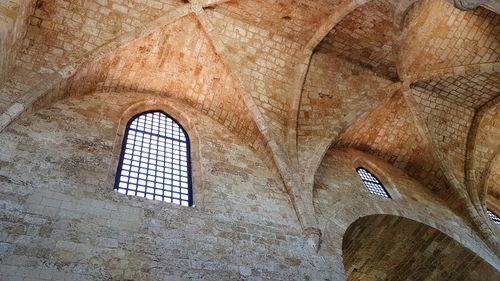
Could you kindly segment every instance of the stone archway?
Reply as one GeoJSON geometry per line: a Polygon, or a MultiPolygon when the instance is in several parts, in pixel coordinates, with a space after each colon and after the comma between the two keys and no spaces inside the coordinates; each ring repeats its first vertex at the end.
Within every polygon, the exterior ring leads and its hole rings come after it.
{"type": "Polygon", "coordinates": [[[347,280],[352,281],[360,280],[364,281],[417,280],[461,280],[468,281],[479,280],[483,281],[500,279],[500,272],[470,250],[440,231],[427,225],[402,217],[390,215],[371,215],[360,218],[350,225],[343,236],[342,253],[347,280]]]}

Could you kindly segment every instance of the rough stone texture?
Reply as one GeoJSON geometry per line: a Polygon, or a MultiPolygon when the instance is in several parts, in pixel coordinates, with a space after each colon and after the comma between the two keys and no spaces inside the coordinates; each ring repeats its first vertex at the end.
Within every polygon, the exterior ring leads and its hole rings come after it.
{"type": "MultiPolygon", "coordinates": [[[[474,248],[474,252],[486,260],[498,258],[492,256],[482,242],[474,236],[474,230],[462,223],[462,219],[444,207],[447,203],[438,199],[429,190],[400,170],[372,156],[350,149],[340,149],[332,148],[326,154],[315,178],[314,191],[314,204],[320,223],[320,227],[325,234],[320,253],[325,254],[342,254],[342,240],[349,226],[360,218],[372,215],[389,215],[406,218],[434,228],[457,241],[474,248]],[[361,166],[374,173],[384,185],[393,200],[375,196],[369,193],[356,172],[356,168],[361,166]]],[[[380,248],[387,243],[393,243],[398,244],[398,240],[379,241],[380,248]]],[[[462,258],[452,259],[455,262],[461,262],[462,258]]],[[[427,267],[434,268],[430,259],[426,261],[431,263],[427,267]]],[[[376,231],[382,233],[384,227],[376,231]]],[[[416,248],[425,244],[415,244],[416,248]]],[[[413,280],[425,280],[425,278],[417,278],[413,280]]],[[[433,243],[438,244],[437,240],[433,243]]]]}
{"type": "Polygon", "coordinates": [[[407,25],[405,31],[405,39],[402,45],[400,54],[402,66],[401,72],[406,75],[428,70],[491,62],[499,61],[500,51],[499,45],[500,39],[500,16],[490,11],[480,7],[472,11],[461,11],[454,8],[452,4],[444,0],[423,0],[417,2],[407,17],[407,25]]]}
{"type": "Polygon", "coordinates": [[[498,151],[495,157],[490,164],[490,168],[489,171],[490,173],[487,179],[486,189],[489,195],[493,196],[495,198],[500,202],[500,188],[498,184],[498,182],[500,179],[500,157],[498,157],[498,151]]]}
{"type": "Polygon", "coordinates": [[[93,90],[104,91],[131,90],[141,92],[162,93],[163,95],[180,99],[224,125],[253,147],[257,151],[265,151],[266,145],[234,82],[222,60],[215,52],[209,40],[194,18],[187,16],[173,24],[160,29],[143,39],[134,41],[119,48],[104,57],[83,66],[73,78],[68,90],[73,94],[83,94],[93,90]]]}
{"type": "Polygon", "coordinates": [[[489,101],[495,98],[500,92],[500,72],[493,72],[489,73],[478,73],[470,75],[450,75],[432,79],[419,81],[413,84],[413,87],[420,88],[433,92],[438,93],[442,98],[469,108],[477,109],[489,101]]]}
{"type": "Polygon", "coordinates": [[[396,69],[393,46],[393,41],[395,37],[395,30],[392,28],[394,15],[394,1],[386,0],[373,0],[355,10],[346,17],[338,24],[329,33],[317,47],[317,51],[323,53],[330,53],[343,58],[363,65],[391,79],[397,79],[396,69]]]}
{"type": "Polygon", "coordinates": [[[27,18],[32,13],[34,0],[5,0],[0,3],[0,81],[0,85],[8,78],[8,74],[12,69],[14,67],[18,49],[21,47],[22,40],[27,30],[27,18]]]}
{"type": "Polygon", "coordinates": [[[398,216],[370,216],[361,218],[349,227],[344,236],[343,250],[344,254],[344,261],[349,280],[398,280],[492,280],[491,281],[500,279],[500,273],[476,256],[469,250],[463,247],[449,237],[435,229],[419,223],[398,216]],[[439,245],[435,241],[440,241],[439,245]]]}
{"type": "Polygon", "coordinates": [[[243,91],[250,95],[261,113],[270,132],[274,133],[274,137],[283,142],[286,131],[290,108],[290,95],[294,90],[298,78],[297,67],[305,57],[298,43],[264,29],[249,25],[242,21],[233,19],[223,14],[219,13],[215,10],[206,12],[210,15],[207,28],[208,32],[214,34],[214,38],[224,45],[224,54],[228,63],[236,73],[243,91]]]}
{"type": "Polygon", "coordinates": [[[342,137],[336,146],[339,147],[350,147],[375,155],[396,167],[403,170],[444,197],[448,197],[452,195],[448,189],[445,177],[438,162],[434,159],[431,153],[431,149],[422,137],[416,126],[414,118],[402,95],[398,92],[388,100],[382,103],[374,110],[350,128],[342,137]]]}
{"type": "Polygon", "coordinates": [[[226,15],[236,18],[255,26],[268,30],[276,34],[282,35],[295,40],[299,39],[303,41],[310,39],[316,31],[330,15],[343,6],[356,1],[348,0],[322,0],[314,1],[300,0],[296,1],[276,0],[241,0],[237,1],[233,1],[217,6],[215,10],[226,15]]]}
{"type": "Polygon", "coordinates": [[[480,120],[473,142],[474,146],[470,156],[473,162],[472,165],[474,180],[479,181],[480,196],[484,199],[486,192],[498,200],[500,200],[500,186],[497,184],[500,179],[500,172],[498,164],[500,157],[500,144],[498,141],[500,138],[499,121],[500,123],[500,105],[498,104],[487,110],[480,120]],[[483,181],[489,181],[486,183],[483,181]]]}
{"type": "MultiPolygon", "coordinates": [[[[171,0],[2,1],[0,15],[15,14],[0,24],[0,74],[8,77],[0,86],[0,267],[1,279],[16,280],[346,280],[342,259],[342,239],[349,226],[360,217],[381,213],[408,218],[436,229],[436,237],[450,236],[460,247],[449,248],[449,239],[432,239],[432,247],[463,253],[481,265],[468,264],[472,276],[448,275],[442,279],[479,278],[475,272],[495,277],[488,265],[500,270],[500,230],[485,216],[486,207],[500,213],[498,194],[498,118],[495,107],[499,100],[499,15],[481,8],[470,11],[458,10],[478,1],[412,0],[295,0],[171,0]],[[188,123],[199,145],[194,156],[196,209],[186,209],[117,195],[110,190],[122,134],[118,130],[134,107],[134,103],[146,108],[160,104],[188,123]],[[354,171],[357,165],[367,165],[388,187],[394,200],[384,201],[367,194],[354,171]],[[339,148],[355,148],[371,155],[339,148]]],[[[451,258],[438,265],[425,258],[426,252],[413,257],[426,269],[421,278],[447,273],[440,265],[458,266],[463,258],[451,258]]],[[[428,249],[428,239],[415,244],[415,249],[428,249]]],[[[377,228],[390,234],[392,230],[383,223],[377,228]]],[[[380,278],[371,270],[368,279],[380,278]]],[[[398,240],[415,240],[403,234],[398,240]]]]}
{"type": "Polygon", "coordinates": [[[83,56],[119,36],[123,34],[143,27],[148,23],[166,12],[181,5],[183,1],[173,0],[124,1],[108,0],[78,1],[55,1],[41,0],[37,2],[35,13],[30,18],[30,27],[23,44],[25,48],[20,52],[19,64],[23,67],[49,73],[57,71],[70,62],[78,60],[83,56]]]}
{"type": "Polygon", "coordinates": [[[443,92],[432,92],[422,88],[415,87],[412,92],[419,109],[419,117],[424,123],[431,136],[431,140],[436,147],[446,158],[446,163],[459,181],[463,183],[465,179],[464,171],[467,134],[471,125],[474,114],[474,110],[463,105],[448,100],[442,97],[443,92]]]}
{"type": "Polygon", "coordinates": [[[109,166],[118,121],[123,111],[137,101],[134,93],[101,93],[68,99],[21,118],[1,135],[0,161],[1,201],[1,248],[3,252],[0,262],[2,280],[21,280],[26,277],[41,280],[106,280],[110,278],[132,280],[234,280],[242,278],[249,280],[340,280],[329,269],[329,259],[307,254],[302,245],[300,227],[279,177],[268,170],[263,162],[225,128],[201,114],[178,102],[174,105],[196,123],[200,144],[202,183],[194,188],[196,208],[188,208],[121,195],[112,191],[112,186],[104,180],[116,168],[109,166]]]}
{"type": "Polygon", "coordinates": [[[311,63],[304,85],[301,99],[297,135],[299,150],[299,158],[304,164],[308,164],[311,158],[316,156],[320,148],[326,150],[333,141],[362,115],[375,107],[378,102],[392,94],[389,87],[393,82],[376,76],[371,72],[356,65],[323,53],[315,53],[312,58],[311,63]]]}

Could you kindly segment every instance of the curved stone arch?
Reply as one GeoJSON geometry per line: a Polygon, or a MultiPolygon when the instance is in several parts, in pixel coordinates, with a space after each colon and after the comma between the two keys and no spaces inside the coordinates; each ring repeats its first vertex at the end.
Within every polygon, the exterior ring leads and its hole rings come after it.
{"type": "MultiPolygon", "coordinates": [[[[456,231],[433,222],[410,214],[403,214],[396,212],[372,211],[374,212],[364,212],[355,216],[351,216],[341,224],[334,220],[330,220],[324,230],[322,247],[319,252],[320,255],[335,255],[342,256],[342,244],[345,232],[349,229],[350,226],[360,219],[373,216],[388,216],[397,217],[412,221],[426,226],[436,230],[444,234],[467,249],[475,253],[489,264],[493,266],[496,270],[500,270],[500,260],[495,256],[488,252],[485,252],[484,247],[469,237],[463,236],[458,236],[456,231]],[[326,243],[331,243],[328,245],[323,245],[326,243]],[[329,249],[325,249],[325,247],[329,247],[329,249]]],[[[349,212],[346,212],[338,215],[349,215],[349,212]]]]}
{"type": "Polygon", "coordinates": [[[77,61],[69,63],[51,75],[28,90],[23,97],[11,105],[7,111],[0,114],[0,132],[4,129],[24,112],[32,109],[33,107],[45,102],[47,100],[51,100],[59,98],[62,94],[60,93],[67,84],[70,79],[87,63],[100,58],[120,47],[139,38],[146,36],[162,26],[169,24],[191,13],[196,10],[195,5],[190,4],[186,4],[167,13],[150,23],[143,30],[136,30],[122,35],[110,41],[89,53],[77,61]]]}
{"type": "Polygon", "coordinates": [[[500,228],[491,221],[486,212],[487,208],[493,210],[496,214],[500,214],[500,205],[496,204],[499,201],[492,199],[492,195],[488,195],[488,188],[490,185],[490,181],[492,181],[492,173],[493,169],[500,165],[500,148],[498,148],[495,155],[488,164],[483,180],[480,186],[481,188],[479,191],[479,197],[481,201],[480,208],[482,206],[481,213],[491,231],[493,239],[498,239],[498,235],[500,232],[500,228]]]}
{"type": "MultiPolygon", "coordinates": [[[[426,2],[422,0],[402,0],[398,2],[394,16],[394,30],[396,31],[394,35],[394,47],[393,52],[396,59],[396,69],[399,76],[403,81],[411,83],[426,77],[437,76],[448,74],[462,74],[465,72],[482,72],[486,69],[493,68],[494,63],[465,63],[459,66],[444,68],[434,69],[430,71],[423,70],[422,73],[409,73],[408,69],[404,69],[409,65],[404,65],[402,64],[410,58],[413,54],[403,56],[402,51],[402,47],[408,38],[408,28],[405,27],[406,17],[410,11],[416,7],[419,2],[426,2]]],[[[445,0],[441,2],[448,2],[455,8],[463,11],[467,11],[475,9],[481,6],[486,8],[487,0],[445,0]]],[[[426,5],[440,5],[441,0],[439,1],[427,1],[426,5]]],[[[426,20],[430,22],[438,20],[434,16],[426,20]]],[[[415,49],[415,51],[419,51],[421,49],[415,49]]],[[[414,62],[415,61],[411,61],[410,64],[414,62]]]]}
{"type": "MultiPolygon", "coordinates": [[[[413,241],[412,236],[424,234],[416,238],[418,245],[425,248],[417,250],[432,250],[441,249],[435,254],[444,259],[449,254],[476,253],[463,243],[438,229],[423,222],[402,216],[385,214],[375,214],[360,217],[351,223],[343,235],[342,243],[343,264],[347,274],[364,275],[368,269],[369,276],[380,274],[381,268],[363,268],[360,272],[357,267],[375,265],[379,262],[385,265],[391,261],[399,264],[404,263],[403,257],[420,258],[424,261],[429,260],[433,265],[443,261],[417,251],[417,256],[413,255],[415,248],[406,243],[413,241]],[[373,261],[365,265],[365,262],[355,263],[364,256],[359,256],[358,250],[365,251],[360,254],[379,254],[384,260],[379,260],[372,256],[367,258],[373,261]],[[387,242],[374,239],[387,237],[388,234],[396,240],[388,242],[395,245],[390,247],[382,247],[387,242]],[[401,256],[387,255],[385,251],[397,251],[401,256]],[[442,237],[436,244],[435,236],[442,237]],[[398,238],[403,240],[398,246],[398,238]],[[373,253],[374,250],[381,250],[382,252],[373,253]],[[450,253],[441,251],[447,249],[450,253]],[[383,229],[386,225],[391,227],[383,229]]],[[[480,275],[487,280],[496,280],[500,274],[498,270],[498,263],[487,263],[480,255],[470,256],[476,262],[472,263],[467,259],[460,264],[453,264],[451,270],[461,277],[471,276],[473,281],[480,275]],[[475,271],[461,271],[456,269],[463,266],[469,266],[475,271]],[[486,271],[490,274],[483,275],[486,271]]],[[[434,272],[418,270],[425,265],[418,263],[410,263],[403,273],[412,275],[421,273],[423,277],[435,280],[441,280],[434,272]]],[[[403,272],[393,272],[393,274],[400,274],[403,272]]],[[[393,275],[389,280],[395,280],[393,275]]]]}
{"type": "Polygon", "coordinates": [[[328,150],[335,145],[335,144],[346,131],[350,129],[350,127],[358,121],[362,119],[366,116],[371,112],[376,110],[388,100],[400,89],[401,85],[400,83],[397,83],[387,89],[387,92],[390,93],[387,98],[382,99],[374,106],[353,120],[343,128],[343,130],[338,133],[333,133],[323,138],[323,139],[316,147],[312,155],[305,164],[304,173],[305,182],[308,183],[308,182],[312,183],[314,182],[314,178],[328,150]]]}
{"type": "Polygon", "coordinates": [[[403,197],[397,188],[396,183],[391,175],[384,169],[379,166],[374,160],[361,154],[351,159],[351,164],[354,169],[361,167],[367,170],[377,177],[380,181],[391,197],[391,199],[396,200],[403,199],[403,197]]]}
{"type": "Polygon", "coordinates": [[[313,51],[316,47],[331,30],[348,15],[352,12],[352,11],[373,0],[351,0],[342,7],[342,9],[339,9],[334,13],[327,18],[304,47],[304,52],[313,54],[313,51]]]}
{"type": "Polygon", "coordinates": [[[341,247],[342,235],[351,223],[361,217],[378,214],[400,216],[422,223],[437,229],[461,243],[470,249],[476,249],[480,256],[500,270],[500,261],[488,246],[464,220],[447,208],[445,203],[430,197],[426,197],[425,188],[416,181],[398,169],[371,155],[352,149],[342,149],[332,150],[330,156],[334,158],[328,159],[334,167],[323,167],[322,178],[315,180],[321,190],[315,192],[314,204],[319,223],[319,228],[323,234],[322,242],[319,254],[327,256],[341,254],[341,247]],[[355,171],[355,166],[360,163],[370,163],[377,168],[377,172],[384,171],[381,175],[385,181],[390,180],[400,191],[401,197],[393,200],[381,199],[371,196],[365,190],[355,171]],[[331,178],[339,178],[337,183],[330,183],[331,178]],[[341,202],[350,202],[345,205],[341,202]],[[359,160],[364,157],[367,160],[359,160]],[[326,183],[327,187],[321,187],[326,183]]]}
{"type": "Polygon", "coordinates": [[[200,146],[200,140],[194,117],[174,106],[174,101],[163,98],[157,98],[153,97],[143,99],[129,106],[122,114],[118,123],[112,154],[112,159],[108,171],[108,176],[106,180],[106,187],[110,188],[114,186],[116,171],[118,165],[123,142],[123,138],[125,134],[126,127],[130,119],[142,112],[157,110],[163,111],[174,118],[185,130],[189,136],[191,157],[191,171],[194,206],[203,207],[203,170],[201,166],[201,160],[202,158],[200,146]]]}
{"type": "MultiPolygon", "coordinates": [[[[213,39],[199,23],[200,11],[196,10],[201,7],[196,4],[187,4],[173,10],[171,15],[162,16],[160,21],[153,23],[134,38],[122,39],[118,40],[118,43],[105,45],[105,51],[97,50],[98,54],[95,58],[90,59],[71,71],[71,75],[65,80],[61,80],[59,86],[50,88],[35,100],[33,108],[37,108],[44,105],[68,96],[72,96],[86,94],[96,91],[129,91],[140,92],[146,94],[150,93],[155,94],[159,92],[135,87],[126,88],[124,87],[120,88],[113,85],[107,85],[107,80],[104,86],[95,86],[96,82],[91,79],[101,82],[99,77],[108,75],[95,71],[98,74],[91,74],[95,66],[107,61],[109,57],[113,58],[114,52],[127,47],[127,44],[138,45],[136,39],[144,39],[155,34],[158,30],[171,24],[175,24],[182,20],[189,21],[197,25],[200,34],[210,52],[211,56],[219,61],[221,56],[216,47],[213,39]]],[[[244,114],[241,114],[243,120],[248,124],[247,128],[254,131],[252,139],[247,142],[251,144],[253,150],[260,150],[260,157],[265,159],[266,164],[272,169],[276,168],[272,160],[272,156],[267,153],[274,143],[270,142],[266,139],[267,135],[267,129],[260,126],[262,119],[254,114],[255,104],[249,104],[246,96],[237,94],[233,101],[239,107],[245,110],[244,114]],[[240,103],[239,97],[243,101],[240,103]]],[[[174,96],[209,116],[218,122],[234,132],[233,127],[242,122],[223,122],[217,119],[217,116],[221,116],[225,114],[209,114],[204,110],[202,102],[180,91],[171,83],[167,89],[162,89],[160,93],[166,93],[166,96],[174,96]]],[[[230,70],[223,60],[218,65],[219,69],[229,70],[225,73],[232,83],[228,91],[233,90],[237,91],[239,87],[234,75],[230,70]]],[[[228,0],[210,1],[202,1],[203,6],[210,6],[212,2],[223,2],[228,0]],[[204,4],[206,2],[210,4],[204,4]]],[[[235,107],[231,108],[226,107],[224,113],[234,110],[235,107]]],[[[1,130],[2,119],[0,114],[0,132],[1,130]]],[[[185,64],[189,67],[195,68],[195,66],[185,64]]],[[[222,80],[227,79],[224,76],[222,80]]]]}
{"type": "Polygon", "coordinates": [[[479,143],[481,140],[485,141],[483,136],[478,135],[483,124],[489,120],[487,119],[495,118],[495,116],[487,116],[496,110],[500,110],[500,96],[482,106],[476,113],[468,134],[465,168],[466,186],[469,194],[479,210],[483,215],[486,211],[486,202],[488,182],[490,176],[493,163],[499,159],[500,149],[500,144],[491,143],[493,152],[488,158],[482,171],[478,170],[478,157],[477,153],[479,143]]]}

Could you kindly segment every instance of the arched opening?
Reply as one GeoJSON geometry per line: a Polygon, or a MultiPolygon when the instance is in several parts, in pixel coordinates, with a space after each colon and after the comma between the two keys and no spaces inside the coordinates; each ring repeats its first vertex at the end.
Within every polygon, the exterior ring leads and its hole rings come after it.
{"type": "Polygon", "coordinates": [[[390,215],[370,215],[359,219],[349,226],[343,237],[342,247],[343,259],[347,280],[352,281],[360,280],[365,281],[372,280],[376,281],[405,280],[456,280],[473,281],[500,280],[500,274],[496,269],[474,253],[440,231],[427,225],[402,217],[390,215]]]}
{"type": "Polygon", "coordinates": [[[116,175],[115,190],[120,193],[187,206],[193,206],[191,176],[190,143],[188,134],[177,121],[161,111],[148,111],[135,115],[127,124],[122,146],[120,159],[116,175]]]}

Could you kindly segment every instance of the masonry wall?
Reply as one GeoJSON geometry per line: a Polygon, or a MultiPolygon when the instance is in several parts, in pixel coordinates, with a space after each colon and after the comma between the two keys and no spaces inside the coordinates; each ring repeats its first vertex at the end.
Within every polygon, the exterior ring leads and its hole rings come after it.
{"type": "Polygon", "coordinates": [[[4,82],[8,77],[9,72],[14,68],[17,51],[20,47],[27,28],[27,22],[28,14],[32,13],[34,0],[5,0],[0,3],[0,50],[2,50],[0,53],[0,83],[4,82]]]}
{"type": "MultiPolygon", "coordinates": [[[[390,215],[409,219],[420,225],[434,228],[443,234],[456,240],[496,268],[500,268],[500,261],[476,235],[469,225],[465,224],[463,219],[446,207],[445,203],[435,197],[429,190],[400,170],[374,157],[352,149],[338,149],[332,148],[327,152],[316,174],[314,192],[314,206],[323,235],[323,240],[320,252],[321,255],[345,256],[342,250],[342,241],[348,227],[360,218],[373,215],[390,215]],[[388,199],[371,195],[363,185],[361,180],[356,172],[356,167],[363,167],[375,174],[384,185],[392,198],[388,199]]],[[[387,238],[374,243],[381,249],[387,244],[397,247],[402,239],[387,238]]],[[[409,260],[402,257],[395,259],[400,262],[398,270],[406,268],[410,265],[403,262],[409,260]]],[[[383,227],[376,230],[381,233],[392,228],[393,224],[387,223],[383,227]]],[[[452,278],[448,279],[426,279],[426,274],[422,273],[421,277],[414,280],[457,280],[452,278]]],[[[457,256],[449,255],[446,259],[457,261],[464,259],[457,256]]],[[[425,246],[414,244],[414,250],[421,249],[425,246]]],[[[428,268],[434,268],[435,265],[428,264],[428,268]]],[[[431,259],[424,261],[433,263],[431,259]]]]}
{"type": "MultiPolygon", "coordinates": [[[[116,155],[112,153],[118,123],[123,112],[138,100],[135,93],[100,93],[77,98],[66,99],[33,113],[27,113],[0,134],[0,280],[264,280],[340,280],[343,272],[330,272],[331,259],[308,254],[303,247],[301,230],[291,204],[278,176],[270,171],[248,146],[242,143],[217,122],[177,103],[170,104],[193,120],[198,133],[201,167],[194,190],[196,207],[188,208],[126,196],[113,192],[112,184],[106,180],[116,169],[110,164],[116,155]]],[[[141,100],[147,99],[148,95],[141,94],[141,100]]]]}
{"type": "Polygon", "coordinates": [[[158,100],[158,96],[142,94],[139,100],[136,93],[96,93],[80,97],[71,97],[36,111],[25,114],[0,134],[0,279],[5,280],[295,280],[345,280],[342,252],[342,237],[348,226],[361,216],[386,213],[409,218],[434,227],[474,251],[479,256],[475,261],[478,268],[490,268],[483,260],[498,268],[498,261],[462,220],[447,209],[423,187],[395,168],[353,150],[330,150],[324,160],[316,177],[315,206],[323,234],[320,252],[316,254],[304,245],[302,231],[280,177],[269,169],[251,149],[218,123],[181,103],[162,98],[164,103],[175,108],[174,117],[189,121],[187,128],[194,143],[194,188],[195,208],[189,208],[118,194],[112,190],[112,179],[118,154],[115,147],[121,141],[119,123],[125,112],[138,103],[142,106],[150,101],[158,100]],[[390,192],[395,200],[384,200],[368,195],[351,167],[362,163],[379,172],[382,179],[391,182],[390,192]]]}

